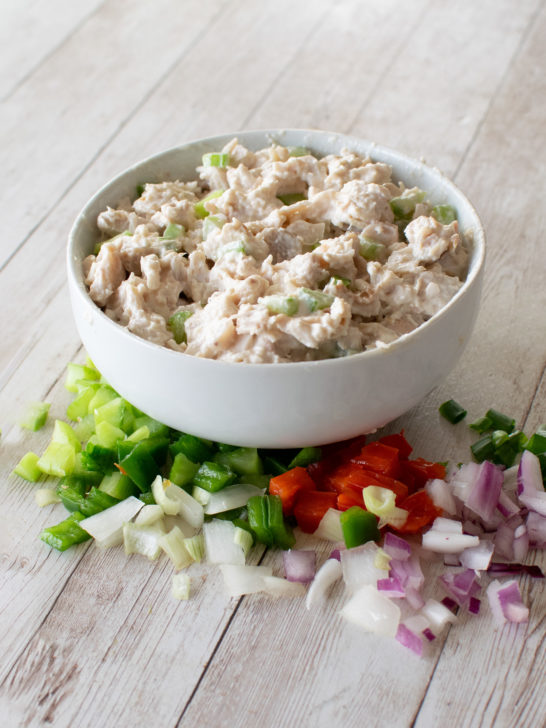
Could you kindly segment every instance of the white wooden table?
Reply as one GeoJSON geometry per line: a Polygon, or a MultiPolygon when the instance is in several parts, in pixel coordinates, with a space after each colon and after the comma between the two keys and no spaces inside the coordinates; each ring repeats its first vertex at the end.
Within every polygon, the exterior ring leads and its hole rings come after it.
{"type": "Polygon", "coordinates": [[[521,577],[522,595],[531,608],[530,625],[495,630],[486,606],[479,617],[464,616],[419,659],[395,643],[362,633],[336,616],[342,599],[336,591],[326,608],[308,613],[300,601],[224,597],[218,572],[201,583],[189,603],[170,598],[170,565],[83,545],[60,555],[37,540],[41,528],[62,519],[62,506],[36,508],[32,485],[9,474],[24,452],[45,447],[52,426],[32,435],[16,424],[27,400],[51,400],[51,419],[63,416],[68,397],[62,384],[66,362],[83,356],[70,312],[64,270],[65,241],[73,219],[88,198],[107,178],[151,153],[200,136],[245,128],[314,127],[359,135],[425,159],[453,177],[478,207],[488,234],[488,257],[482,307],[469,348],[444,385],[388,429],[404,428],[419,454],[432,459],[468,459],[469,435],[465,427],[453,428],[438,418],[437,405],[451,396],[465,404],[474,418],[491,406],[513,414],[527,432],[546,419],[546,246],[544,229],[546,162],[546,3],[542,0],[332,0],[259,2],[250,0],[0,0],[0,125],[2,185],[0,199],[0,428],[0,480],[2,512],[0,535],[0,725],[73,727],[178,726],[417,726],[536,727],[544,725],[546,712],[544,629],[546,604],[542,582],[521,577]]]}

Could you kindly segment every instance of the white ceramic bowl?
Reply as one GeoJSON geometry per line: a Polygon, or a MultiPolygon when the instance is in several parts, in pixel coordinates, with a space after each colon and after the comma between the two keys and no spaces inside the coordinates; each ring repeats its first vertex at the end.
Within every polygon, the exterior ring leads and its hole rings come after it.
{"type": "Polygon", "coordinates": [[[278,448],[316,445],[341,440],[379,428],[411,408],[444,379],[459,358],[469,338],[478,309],[485,254],[484,232],[475,209],[461,191],[438,170],[369,141],[328,132],[299,130],[268,130],[239,132],[195,141],[153,156],[118,175],[95,194],[80,213],[70,233],[68,249],[68,278],[73,311],[79,334],[91,358],[114,388],[123,396],[151,416],[173,427],[212,440],[241,445],[278,448]],[[175,352],[143,340],[108,318],[90,299],[83,280],[82,261],[92,250],[98,236],[96,217],[109,204],[114,206],[121,197],[133,194],[138,183],[192,178],[204,152],[218,149],[235,136],[250,149],[257,150],[275,141],[286,146],[307,146],[318,156],[339,152],[344,147],[392,166],[394,179],[425,189],[430,201],[450,203],[457,209],[460,227],[471,244],[470,270],[463,286],[441,311],[413,332],[400,337],[389,346],[343,358],[308,362],[273,364],[232,363],[201,358],[175,352]]]}

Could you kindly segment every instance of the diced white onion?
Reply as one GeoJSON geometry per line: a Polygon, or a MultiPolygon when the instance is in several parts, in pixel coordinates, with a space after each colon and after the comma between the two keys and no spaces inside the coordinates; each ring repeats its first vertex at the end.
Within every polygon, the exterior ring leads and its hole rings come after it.
{"type": "Polygon", "coordinates": [[[376,585],[378,579],[382,579],[388,577],[388,571],[380,569],[375,566],[376,553],[378,548],[376,544],[372,542],[368,542],[361,546],[341,551],[340,556],[344,580],[348,588],[352,590],[356,590],[365,585],[376,585]]]}
{"type": "Polygon", "coordinates": [[[203,506],[206,506],[208,503],[212,494],[208,491],[197,486],[194,486],[192,490],[192,496],[195,500],[203,506]]]}
{"type": "Polygon", "coordinates": [[[245,563],[245,554],[243,548],[235,542],[235,527],[232,522],[219,519],[215,519],[203,525],[203,530],[207,559],[210,563],[244,565],[245,563]]]}
{"type": "Polygon", "coordinates": [[[156,504],[150,504],[144,506],[138,514],[135,520],[135,524],[140,525],[150,525],[162,519],[164,514],[162,508],[156,504]]]}
{"type": "Polygon", "coordinates": [[[250,497],[261,495],[266,491],[253,485],[247,484],[239,484],[226,487],[217,492],[209,494],[210,497],[204,507],[204,514],[211,515],[245,506],[250,497]]]}
{"type": "Polygon", "coordinates": [[[324,599],[327,591],[331,585],[341,578],[343,572],[341,564],[337,559],[330,558],[326,560],[317,572],[308,590],[306,600],[306,608],[310,609],[316,606],[318,602],[324,599]]]}
{"type": "Polygon", "coordinates": [[[340,521],[341,511],[331,508],[329,508],[321,520],[317,529],[313,534],[318,538],[334,542],[343,541],[343,534],[340,521]]]}
{"type": "Polygon", "coordinates": [[[459,553],[466,549],[474,547],[479,545],[479,538],[476,536],[435,530],[432,529],[422,535],[422,544],[423,548],[439,553],[459,553]]]}
{"type": "Polygon", "coordinates": [[[270,576],[263,576],[263,591],[272,596],[289,598],[292,597],[299,597],[305,595],[305,589],[304,585],[298,582],[292,582],[280,577],[270,576]]]}
{"type": "Polygon", "coordinates": [[[271,567],[263,566],[245,566],[229,564],[221,564],[220,567],[224,580],[224,585],[229,596],[234,597],[263,591],[265,585],[264,578],[272,576],[272,571],[271,567]]]}
{"type": "Polygon", "coordinates": [[[179,503],[179,507],[178,514],[192,527],[198,529],[202,527],[204,520],[204,514],[203,507],[190,495],[183,489],[175,484],[171,484],[166,488],[165,492],[168,498],[179,503]]]}
{"type": "Polygon", "coordinates": [[[122,543],[123,539],[123,524],[130,521],[143,508],[144,504],[141,500],[133,496],[129,496],[128,498],[101,512],[80,521],[78,525],[86,531],[95,539],[98,546],[103,548],[107,548],[122,543]]]}
{"type": "Polygon", "coordinates": [[[395,636],[397,632],[401,613],[399,608],[393,601],[379,593],[374,586],[368,584],[361,587],[345,605],[341,611],[341,615],[346,619],[361,627],[367,631],[391,637],[395,636]]]}

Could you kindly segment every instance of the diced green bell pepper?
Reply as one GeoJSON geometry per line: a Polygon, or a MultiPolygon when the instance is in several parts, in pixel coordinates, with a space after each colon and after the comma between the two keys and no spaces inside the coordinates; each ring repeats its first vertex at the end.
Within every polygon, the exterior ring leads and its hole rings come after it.
{"type": "Polygon", "coordinates": [[[216,492],[229,485],[233,484],[237,479],[236,473],[228,467],[219,464],[215,462],[208,461],[204,461],[200,466],[193,480],[194,485],[210,492],[216,492]]]}
{"type": "Polygon", "coordinates": [[[378,520],[374,514],[369,512],[358,506],[352,506],[340,515],[340,521],[345,544],[347,548],[351,548],[359,546],[369,541],[377,541],[380,537],[380,532],[378,526],[378,520]]]}
{"type": "Polygon", "coordinates": [[[269,546],[276,546],[284,550],[292,548],[295,542],[295,538],[291,529],[285,524],[282,509],[282,503],[280,497],[275,495],[252,496],[247,503],[248,523],[258,541],[269,546]]]}

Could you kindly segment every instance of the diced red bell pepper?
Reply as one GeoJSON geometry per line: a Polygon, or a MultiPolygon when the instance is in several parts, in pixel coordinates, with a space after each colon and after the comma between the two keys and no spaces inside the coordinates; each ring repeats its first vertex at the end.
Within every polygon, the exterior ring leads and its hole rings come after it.
{"type": "Polygon", "coordinates": [[[446,475],[446,471],[445,466],[440,463],[436,463],[428,461],[422,458],[417,458],[413,460],[400,461],[400,479],[406,483],[410,489],[417,488],[423,488],[428,480],[437,478],[444,479],[446,475]]]}
{"type": "Polygon", "coordinates": [[[337,502],[337,497],[336,493],[320,491],[309,491],[305,490],[298,493],[294,507],[294,515],[301,530],[307,533],[314,533],[326,512],[330,508],[336,508],[337,502]]]}
{"type": "Polygon", "coordinates": [[[408,511],[408,516],[406,522],[401,526],[392,528],[401,533],[417,533],[430,524],[441,514],[441,510],[436,507],[431,499],[425,491],[419,491],[409,496],[400,503],[400,508],[404,509],[408,511]]]}
{"type": "Polygon", "coordinates": [[[275,477],[270,480],[269,493],[272,495],[278,495],[281,499],[283,511],[284,515],[292,515],[296,498],[301,491],[312,491],[316,490],[315,484],[304,467],[295,467],[275,477]]]}
{"type": "Polygon", "coordinates": [[[389,476],[367,470],[361,466],[351,463],[339,466],[332,472],[328,478],[328,482],[332,489],[339,493],[344,492],[347,488],[356,487],[360,489],[370,486],[378,486],[387,488],[393,491],[396,495],[397,505],[399,500],[406,498],[408,494],[408,489],[405,484],[389,476]]]}
{"type": "Polygon", "coordinates": [[[411,445],[408,442],[404,435],[403,429],[402,432],[382,437],[377,441],[381,443],[397,449],[399,453],[399,460],[407,460],[413,449],[411,445]]]}
{"type": "Polygon", "coordinates": [[[364,446],[359,453],[355,457],[351,458],[351,462],[363,465],[366,469],[396,478],[399,474],[400,468],[399,453],[397,449],[379,442],[373,442],[364,446]]]}
{"type": "Polygon", "coordinates": [[[336,467],[345,462],[358,453],[365,444],[366,436],[362,435],[348,440],[328,445],[322,447],[322,457],[320,461],[311,464],[307,466],[307,471],[319,490],[332,490],[328,483],[328,476],[336,467]]]}
{"type": "Polygon", "coordinates": [[[344,511],[351,507],[356,506],[361,508],[365,508],[361,489],[353,488],[355,489],[348,489],[341,492],[337,495],[337,509],[343,511],[344,511]]]}

